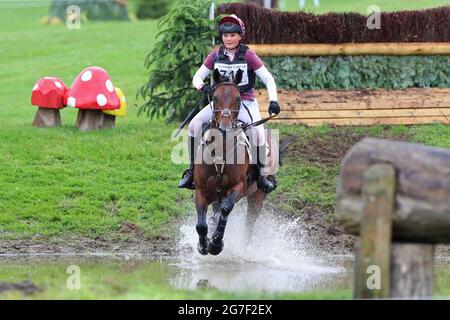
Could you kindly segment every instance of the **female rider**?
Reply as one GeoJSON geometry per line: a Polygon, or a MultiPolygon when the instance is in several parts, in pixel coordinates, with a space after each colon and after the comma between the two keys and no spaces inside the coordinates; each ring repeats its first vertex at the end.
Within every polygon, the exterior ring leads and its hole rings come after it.
{"type": "MultiPolygon", "coordinates": [[[[262,119],[259,111],[259,107],[254,95],[255,75],[260,78],[267,88],[270,102],[268,112],[276,114],[280,113],[280,107],[277,101],[277,94],[276,85],[273,77],[256,53],[239,42],[245,34],[245,26],[241,19],[234,15],[223,17],[219,22],[218,27],[219,34],[223,44],[220,48],[212,51],[193,77],[193,85],[205,94],[211,94],[214,89],[210,86],[203,82],[213,69],[219,69],[222,75],[232,78],[239,68],[243,71],[242,81],[238,84],[241,94],[241,105],[237,119],[249,124],[262,119]]],[[[212,107],[207,104],[191,121],[189,125],[189,137],[190,169],[186,170],[179,184],[180,188],[194,189],[193,182],[193,175],[196,145],[194,137],[201,136],[202,125],[212,118],[212,107]]],[[[276,188],[275,184],[260,172],[266,161],[266,138],[264,126],[260,125],[250,128],[253,145],[257,146],[257,165],[259,169],[258,187],[267,193],[276,188]]]]}

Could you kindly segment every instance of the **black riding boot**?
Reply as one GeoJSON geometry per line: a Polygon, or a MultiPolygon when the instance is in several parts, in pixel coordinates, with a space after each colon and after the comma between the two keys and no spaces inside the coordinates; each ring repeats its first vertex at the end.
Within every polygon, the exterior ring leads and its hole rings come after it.
{"type": "Polygon", "coordinates": [[[276,189],[276,184],[275,184],[262,174],[262,170],[265,166],[267,157],[266,150],[266,145],[259,147],[258,145],[257,150],[257,159],[258,177],[257,184],[258,188],[266,193],[268,193],[276,189]]]}
{"type": "Polygon", "coordinates": [[[190,168],[183,172],[182,179],[179,183],[178,187],[181,188],[195,189],[194,184],[193,185],[194,178],[193,174],[194,172],[195,150],[195,138],[189,136],[188,142],[188,146],[190,161],[190,168]]]}

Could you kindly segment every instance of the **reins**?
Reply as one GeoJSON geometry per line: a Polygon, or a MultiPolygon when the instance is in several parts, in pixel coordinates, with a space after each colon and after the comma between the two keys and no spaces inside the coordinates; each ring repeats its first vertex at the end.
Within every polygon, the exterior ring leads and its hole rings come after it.
{"type": "MultiPolygon", "coordinates": [[[[221,184],[223,176],[224,168],[226,164],[226,160],[230,153],[233,153],[233,159],[234,157],[234,153],[239,143],[233,143],[233,149],[225,154],[225,157],[219,158],[216,156],[214,156],[213,161],[217,176],[216,177],[216,192],[219,193],[222,191],[221,184]]],[[[233,121],[233,141],[243,133],[247,144],[249,144],[248,140],[244,133],[248,128],[257,126],[261,125],[265,123],[276,116],[275,114],[268,117],[248,124],[244,122],[241,127],[237,127],[234,122],[239,120],[233,121]]],[[[221,112],[223,116],[230,116],[232,112],[239,114],[240,104],[238,110],[234,110],[224,109],[218,110],[214,108],[211,102],[210,95],[211,94],[207,94],[208,101],[210,106],[212,110],[212,117],[210,122],[217,122],[215,119],[215,114],[221,112]]],[[[212,95],[216,91],[218,86],[223,85],[230,85],[236,87],[239,91],[239,87],[235,83],[231,82],[221,82],[213,86],[212,95]]]]}

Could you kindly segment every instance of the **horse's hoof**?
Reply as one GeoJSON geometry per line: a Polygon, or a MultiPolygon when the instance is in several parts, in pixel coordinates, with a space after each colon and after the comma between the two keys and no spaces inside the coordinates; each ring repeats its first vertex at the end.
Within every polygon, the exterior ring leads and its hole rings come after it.
{"type": "Polygon", "coordinates": [[[207,255],[208,253],[208,251],[207,246],[204,246],[199,243],[201,242],[198,242],[197,246],[198,252],[202,255],[207,255]]]}
{"type": "Polygon", "coordinates": [[[208,253],[212,255],[217,255],[221,253],[223,249],[224,245],[223,240],[219,240],[219,242],[216,242],[212,241],[208,243],[208,253]]]}

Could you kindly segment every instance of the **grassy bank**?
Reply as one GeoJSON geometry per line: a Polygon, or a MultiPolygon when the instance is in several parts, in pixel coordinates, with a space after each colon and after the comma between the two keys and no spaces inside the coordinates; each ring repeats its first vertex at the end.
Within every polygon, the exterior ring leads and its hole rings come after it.
{"type": "MultiPolygon", "coordinates": [[[[174,165],[169,158],[174,143],[169,138],[176,125],[166,125],[163,120],[150,120],[137,116],[137,101],[135,95],[138,87],[145,82],[144,58],[153,45],[157,31],[157,21],[84,23],[80,30],[69,30],[64,26],[45,26],[39,24],[39,19],[47,14],[47,8],[9,8],[0,11],[1,28],[0,33],[0,100],[2,111],[0,124],[0,237],[13,238],[18,236],[80,234],[87,236],[114,234],[124,222],[134,223],[148,235],[157,234],[173,217],[178,217],[187,211],[183,201],[190,198],[191,192],[175,188],[184,165],[174,165]],[[119,119],[116,130],[82,133],[74,126],[77,110],[70,108],[62,110],[63,128],[37,129],[30,126],[37,108],[30,105],[31,88],[40,76],[58,76],[69,86],[79,72],[89,65],[100,65],[109,72],[115,85],[123,89],[128,99],[129,115],[123,119],[119,119]]],[[[297,201],[331,207],[334,202],[334,178],[337,172],[337,164],[306,161],[301,156],[287,159],[279,175],[280,187],[274,195],[283,196],[283,209],[295,213],[297,201]]],[[[353,128],[353,132],[370,135],[403,134],[413,141],[440,146],[449,147],[447,125],[428,126],[353,128]]],[[[346,129],[333,129],[326,127],[311,129],[295,126],[278,126],[283,135],[297,135],[300,141],[312,139],[328,139],[332,143],[333,131],[338,139],[346,129]]],[[[429,1],[426,5],[437,5],[439,1],[429,1]]],[[[339,8],[351,8],[348,4],[339,8]]]]}
{"type": "MultiPolygon", "coordinates": [[[[145,82],[144,58],[154,43],[157,32],[157,21],[84,23],[81,30],[69,30],[64,26],[44,26],[39,24],[39,19],[47,14],[47,8],[2,8],[0,3],[0,129],[0,239],[16,239],[36,236],[53,237],[80,236],[94,238],[98,236],[121,237],[121,225],[132,222],[147,237],[166,235],[172,230],[170,222],[188,213],[192,207],[192,192],[175,188],[184,166],[172,163],[170,157],[174,143],[169,137],[178,124],[167,125],[162,119],[150,121],[137,115],[137,105],[141,102],[134,97],[138,87],[145,82]],[[58,76],[69,86],[78,73],[91,64],[101,66],[107,70],[116,86],[122,88],[128,98],[129,116],[117,120],[117,129],[82,133],[75,126],[77,110],[69,108],[62,110],[63,128],[37,129],[30,126],[37,108],[30,105],[31,90],[36,80],[43,76],[58,76]]],[[[294,216],[300,214],[305,206],[314,206],[326,209],[320,213],[333,222],[334,184],[338,169],[339,157],[345,147],[363,135],[397,137],[412,141],[450,148],[450,127],[442,125],[353,128],[311,128],[276,125],[284,137],[296,137],[279,173],[279,187],[268,199],[279,206],[281,212],[294,216]],[[323,146],[313,152],[312,146],[323,146]]],[[[85,287],[82,291],[72,292],[61,290],[67,276],[63,265],[58,267],[58,275],[38,297],[45,298],[150,298],[170,297],[175,298],[243,298],[248,296],[222,293],[213,290],[203,292],[171,289],[167,282],[158,285],[158,279],[146,286],[135,285],[123,288],[110,274],[101,279],[99,288],[85,287]],[[110,284],[118,289],[112,291],[110,284]]],[[[31,268],[17,274],[17,265],[2,266],[0,281],[22,280],[29,277],[31,268]]],[[[275,296],[282,298],[344,298],[352,296],[348,290],[343,292],[275,296]]],[[[88,276],[94,278],[107,273],[104,266],[96,266],[88,276]]],[[[39,285],[48,281],[38,274],[31,274],[31,278],[39,285]]],[[[142,269],[144,275],[160,272],[149,267],[142,269]]],[[[355,2],[340,8],[329,6],[329,10],[352,8],[355,2]]],[[[272,298],[272,295],[247,295],[256,298],[272,298]]],[[[427,5],[441,5],[443,1],[428,1],[427,5]]],[[[445,284],[438,293],[449,294],[445,284]]],[[[53,270],[43,268],[43,274],[52,274],[53,270]]],[[[16,293],[7,293],[9,298],[16,298],[16,293]]],[[[125,279],[131,282],[137,278],[125,279]]]]}
{"type": "Polygon", "coordinates": [[[180,191],[175,187],[183,166],[175,166],[170,160],[171,145],[170,135],[175,126],[168,126],[162,121],[153,121],[135,116],[137,111],[135,93],[145,79],[144,58],[152,46],[157,32],[156,21],[100,23],[83,23],[81,30],[69,30],[63,26],[45,26],[38,24],[39,18],[46,14],[46,8],[28,9],[1,10],[0,17],[2,27],[0,31],[0,99],[2,111],[0,124],[0,236],[9,238],[28,236],[35,234],[47,235],[80,234],[91,236],[102,234],[114,234],[124,221],[136,224],[148,234],[153,234],[173,217],[181,214],[184,208],[180,199],[188,198],[188,193],[180,191]],[[30,126],[37,108],[30,105],[31,88],[40,76],[58,76],[69,86],[79,72],[89,65],[100,65],[108,71],[116,86],[121,87],[127,96],[130,114],[124,119],[119,119],[116,130],[82,133],[74,126],[77,110],[69,108],[62,110],[63,127],[54,129],[37,129],[30,126]]]}

